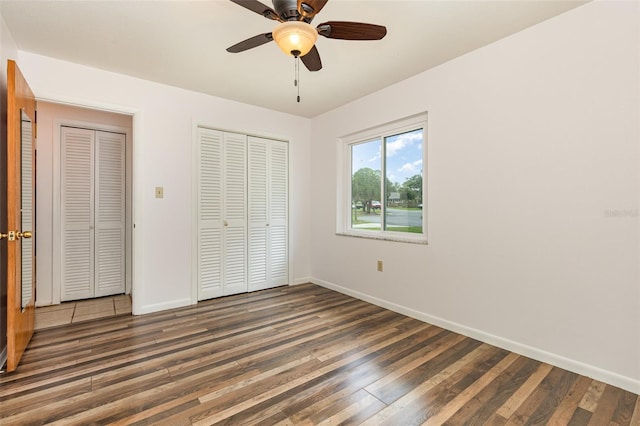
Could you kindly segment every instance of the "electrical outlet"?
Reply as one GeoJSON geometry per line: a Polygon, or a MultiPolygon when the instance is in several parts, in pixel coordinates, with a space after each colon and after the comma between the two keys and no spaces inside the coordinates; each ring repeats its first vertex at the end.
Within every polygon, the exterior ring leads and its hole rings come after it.
{"type": "Polygon", "coordinates": [[[379,272],[383,272],[383,262],[382,260],[378,260],[377,263],[377,271],[379,272]]]}
{"type": "Polygon", "coordinates": [[[155,198],[163,198],[163,187],[156,187],[155,190],[155,198]]]}

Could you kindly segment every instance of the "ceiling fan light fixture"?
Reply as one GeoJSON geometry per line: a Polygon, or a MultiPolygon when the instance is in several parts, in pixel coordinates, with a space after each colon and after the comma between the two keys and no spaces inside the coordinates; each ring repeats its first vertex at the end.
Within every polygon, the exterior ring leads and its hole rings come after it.
{"type": "Polygon", "coordinates": [[[306,55],[313,47],[318,37],[318,33],[316,29],[308,23],[299,21],[287,21],[279,24],[272,32],[273,39],[285,54],[297,57],[306,55]]]}

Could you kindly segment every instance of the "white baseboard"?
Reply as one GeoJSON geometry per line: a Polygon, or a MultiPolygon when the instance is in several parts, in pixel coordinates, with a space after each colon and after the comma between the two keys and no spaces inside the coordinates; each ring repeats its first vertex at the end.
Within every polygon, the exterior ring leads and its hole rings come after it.
{"type": "Polygon", "coordinates": [[[363,293],[356,291],[319,279],[311,278],[310,282],[356,298],[390,310],[446,329],[521,355],[556,366],[575,373],[592,378],[640,395],[640,380],[633,379],[595,366],[590,365],[511,340],[441,318],[400,305],[363,293]]]}
{"type": "Polygon", "coordinates": [[[312,278],[310,277],[303,277],[295,279],[288,285],[295,286],[293,285],[298,285],[310,283],[312,282],[312,278]]]}
{"type": "MultiPolygon", "coordinates": [[[[171,309],[184,307],[193,305],[192,300],[188,298],[183,298],[185,299],[176,300],[168,302],[148,305],[144,305],[138,309],[133,301],[133,315],[142,315],[166,310],[171,309]]],[[[288,285],[299,285],[308,283],[312,282],[312,278],[308,277],[304,277],[293,280],[295,281],[288,285]]]]}
{"type": "Polygon", "coordinates": [[[135,304],[132,314],[135,315],[142,315],[162,311],[170,309],[179,308],[192,305],[191,298],[185,298],[181,299],[163,303],[147,305],[144,305],[138,309],[135,309],[135,304]]]}

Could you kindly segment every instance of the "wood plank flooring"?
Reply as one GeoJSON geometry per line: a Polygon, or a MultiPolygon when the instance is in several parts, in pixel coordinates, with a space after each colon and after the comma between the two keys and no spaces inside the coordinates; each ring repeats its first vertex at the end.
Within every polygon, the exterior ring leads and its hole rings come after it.
{"type": "Polygon", "coordinates": [[[193,425],[324,425],[333,424],[394,425],[520,425],[531,424],[619,426],[640,424],[640,399],[633,393],[518,355],[314,285],[309,284],[209,300],[192,307],[135,317],[121,316],[37,331],[16,372],[0,374],[0,425],[42,424],[193,425]]]}

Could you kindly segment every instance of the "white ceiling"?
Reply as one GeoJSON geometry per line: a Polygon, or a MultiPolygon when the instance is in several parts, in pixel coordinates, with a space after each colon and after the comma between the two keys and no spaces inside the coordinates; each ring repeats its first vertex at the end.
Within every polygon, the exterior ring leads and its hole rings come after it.
{"type": "Polygon", "coordinates": [[[389,32],[381,41],[345,41],[320,37],[316,44],[322,59],[323,69],[312,74],[301,64],[301,102],[297,104],[294,84],[294,59],[286,56],[273,42],[235,55],[225,51],[227,47],[257,34],[269,32],[277,24],[227,0],[197,1],[57,1],[1,0],[0,11],[19,49],[64,60],[306,117],[313,117],[559,14],[585,3],[577,0],[501,0],[497,1],[419,0],[330,0],[313,21],[314,26],[329,20],[357,21],[385,25],[389,32]]]}

